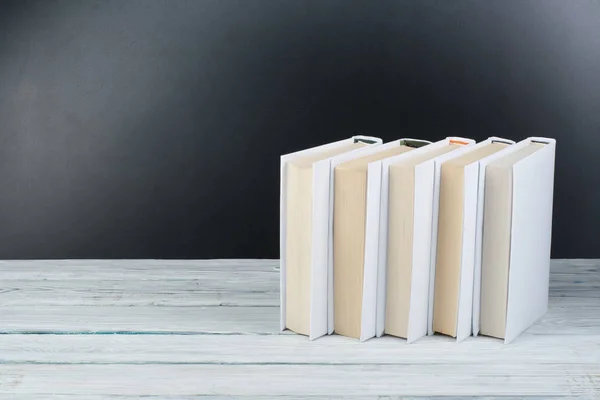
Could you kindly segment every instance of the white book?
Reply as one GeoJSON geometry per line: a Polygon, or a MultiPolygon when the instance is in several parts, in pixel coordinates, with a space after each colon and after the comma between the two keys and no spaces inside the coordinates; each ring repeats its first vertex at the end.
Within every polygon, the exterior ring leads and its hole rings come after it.
{"type": "Polygon", "coordinates": [[[350,154],[359,154],[381,144],[381,139],[367,136],[355,136],[351,138],[281,156],[280,217],[280,330],[290,329],[308,336],[312,340],[328,333],[328,299],[332,296],[328,291],[333,287],[330,283],[329,258],[332,212],[331,202],[332,164],[337,158],[350,154]],[[292,174],[302,188],[289,184],[288,173],[292,174]],[[298,211],[288,213],[288,207],[298,207],[298,211]],[[288,276],[290,280],[290,292],[288,300],[288,276]],[[292,253],[288,255],[288,245],[292,253]],[[293,229],[287,230],[293,225],[293,229]]]}
{"type": "Polygon", "coordinates": [[[366,262],[377,247],[370,240],[377,236],[379,219],[372,217],[380,208],[380,160],[400,154],[411,152],[431,142],[411,139],[401,139],[357,153],[348,153],[337,158],[332,163],[333,172],[332,195],[332,227],[330,259],[333,286],[330,311],[331,332],[364,340],[375,336],[376,312],[377,263],[366,262]]]}
{"type": "Polygon", "coordinates": [[[473,288],[475,261],[476,225],[479,176],[479,162],[494,154],[501,152],[515,142],[510,140],[492,137],[473,146],[455,151],[439,159],[435,168],[439,168],[439,190],[436,194],[436,215],[434,226],[435,245],[432,249],[432,285],[433,289],[430,293],[430,310],[433,309],[429,316],[430,334],[434,331],[454,337],[460,342],[472,334],[473,288]]]}
{"type": "Polygon", "coordinates": [[[455,137],[450,137],[443,140],[404,154],[383,160],[377,168],[381,176],[379,223],[379,235],[373,235],[372,241],[377,247],[377,251],[373,253],[369,261],[377,265],[377,299],[376,334],[379,338],[384,333],[406,338],[411,343],[427,333],[430,269],[435,183],[435,164],[438,159],[449,153],[474,144],[474,140],[455,137]]]}
{"type": "MultiPolygon", "coordinates": [[[[378,322],[378,304],[382,289],[380,284],[385,283],[385,264],[380,263],[380,248],[387,248],[386,237],[382,233],[387,225],[387,195],[383,196],[382,184],[384,173],[389,167],[390,163],[428,152],[432,145],[430,141],[415,139],[401,139],[401,143],[415,147],[415,150],[373,162],[368,164],[367,208],[366,213],[366,236],[364,262],[364,278],[362,310],[362,325],[360,341],[364,341],[377,335],[378,322]]],[[[389,173],[385,173],[386,178],[389,173]]]]}
{"type": "Polygon", "coordinates": [[[556,144],[555,139],[531,137],[512,146],[482,167],[481,173],[485,174],[484,185],[479,194],[479,200],[483,199],[484,205],[482,216],[483,234],[475,249],[476,256],[480,262],[476,267],[481,269],[481,281],[475,280],[474,300],[480,313],[473,318],[473,332],[504,339],[505,343],[509,343],[530,326],[547,311],[548,302],[555,152],[556,144]]]}

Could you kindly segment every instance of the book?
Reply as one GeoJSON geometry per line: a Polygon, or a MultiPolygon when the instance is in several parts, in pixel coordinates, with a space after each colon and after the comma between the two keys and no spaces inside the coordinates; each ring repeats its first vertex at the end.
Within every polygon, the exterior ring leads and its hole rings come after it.
{"type": "Polygon", "coordinates": [[[415,149],[408,152],[404,152],[399,155],[375,161],[368,164],[367,175],[367,206],[365,227],[366,231],[364,258],[364,274],[362,304],[361,333],[360,341],[369,339],[377,334],[378,318],[379,297],[380,279],[384,279],[385,271],[380,271],[384,266],[380,264],[379,256],[380,248],[385,242],[379,242],[382,235],[382,228],[387,227],[387,218],[382,219],[381,212],[382,208],[387,206],[387,194],[385,200],[382,195],[382,178],[384,174],[384,164],[425,151],[431,146],[429,141],[414,139],[401,139],[406,146],[414,147],[415,149]]]}
{"type": "Polygon", "coordinates": [[[365,279],[365,258],[366,232],[368,174],[369,164],[390,157],[411,151],[418,146],[425,145],[430,142],[399,140],[366,151],[337,165],[334,172],[333,243],[333,303],[334,331],[338,334],[364,340],[375,335],[376,293],[376,274],[372,281],[369,293],[371,304],[367,309],[363,310],[365,279]],[[365,335],[362,329],[364,321],[368,319],[370,323],[369,334],[365,335]]]}
{"type": "Polygon", "coordinates": [[[281,329],[289,329],[314,339],[328,333],[328,267],[330,204],[331,162],[338,156],[361,151],[381,144],[381,139],[364,136],[356,136],[349,139],[282,156],[281,161],[280,247],[281,259],[280,287],[281,291],[281,329]]]}
{"type": "Polygon", "coordinates": [[[471,335],[472,327],[472,313],[475,237],[475,221],[477,206],[477,192],[479,161],[506,148],[513,142],[498,138],[491,138],[445,161],[441,166],[438,219],[433,308],[433,331],[454,337],[459,341],[471,335]]]}
{"type": "Polygon", "coordinates": [[[464,138],[448,138],[403,156],[395,157],[386,161],[388,169],[388,201],[386,205],[387,211],[387,231],[381,234],[387,241],[382,257],[382,279],[386,284],[382,286],[381,307],[384,320],[382,324],[386,334],[404,338],[410,343],[427,334],[427,315],[428,311],[431,232],[431,214],[433,203],[434,159],[474,142],[464,138]]]}
{"type": "Polygon", "coordinates": [[[545,138],[529,138],[517,144],[508,152],[489,163],[485,169],[485,186],[483,222],[483,239],[481,245],[481,270],[480,293],[480,303],[478,324],[473,327],[474,332],[503,339],[507,344],[532,324],[546,312],[548,303],[549,274],[553,193],[555,140],[545,138]]]}

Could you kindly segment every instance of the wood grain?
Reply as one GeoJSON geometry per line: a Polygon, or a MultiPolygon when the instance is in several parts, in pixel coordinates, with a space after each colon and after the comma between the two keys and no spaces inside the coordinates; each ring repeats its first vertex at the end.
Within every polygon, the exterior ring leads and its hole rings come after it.
{"type": "Polygon", "coordinates": [[[0,335],[0,346],[2,350],[2,363],[37,363],[76,364],[111,363],[136,364],[140,363],[257,364],[397,365],[426,364],[450,364],[454,362],[479,364],[483,362],[494,364],[600,364],[600,336],[565,336],[551,335],[539,336],[524,334],[519,341],[506,347],[501,340],[486,337],[470,338],[458,344],[450,338],[442,336],[426,337],[415,343],[407,345],[405,340],[387,336],[363,343],[346,337],[335,335],[311,342],[305,337],[297,335],[263,336],[241,335],[187,335],[183,336],[163,335],[0,335]]]}
{"type": "MultiPolygon", "coordinates": [[[[172,307],[142,306],[134,307],[100,306],[11,306],[1,307],[2,322],[0,326],[0,333],[124,333],[145,333],[162,332],[206,334],[210,333],[231,334],[277,334],[279,330],[279,308],[270,306],[229,307],[225,306],[190,306],[172,307]]],[[[548,313],[529,329],[527,333],[539,335],[600,335],[600,298],[563,297],[551,298],[548,313]]]]}
{"type": "Polygon", "coordinates": [[[156,332],[186,334],[206,334],[210,333],[229,334],[277,334],[279,330],[279,307],[273,307],[152,307],[68,306],[8,306],[1,309],[2,319],[0,333],[151,333],[156,332]]]}
{"type": "MultiPolygon", "coordinates": [[[[365,396],[343,395],[314,396],[310,395],[306,396],[300,395],[271,396],[221,395],[176,395],[178,396],[164,395],[141,396],[135,395],[80,395],[82,394],[68,395],[63,394],[59,395],[53,395],[43,398],[53,400],[262,400],[269,399],[292,400],[315,400],[319,399],[336,400],[468,400],[472,399],[485,400],[560,400],[573,399],[573,396],[465,396],[420,396],[416,397],[412,396],[365,396]]],[[[5,395],[0,394],[0,399],[19,400],[39,400],[38,395],[20,394],[15,394],[5,395]]],[[[585,399],[585,397],[576,397],[580,399],[585,399]]]]}
{"type": "Polygon", "coordinates": [[[269,277],[260,279],[253,276],[231,278],[226,280],[196,276],[192,279],[176,280],[171,279],[111,280],[89,279],[39,280],[7,280],[0,283],[0,306],[127,306],[279,306],[279,296],[278,283],[269,277]]]}
{"type": "MultiPolygon", "coordinates": [[[[306,396],[298,395],[273,396],[219,395],[178,395],[174,396],[168,395],[153,395],[149,396],[127,395],[110,395],[55,394],[46,396],[45,395],[44,400],[263,400],[267,399],[286,400],[469,400],[473,399],[482,400],[553,400],[580,399],[593,398],[586,396],[522,396],[398,396],[394,395],[388,396],[359,396],[342,394],[342,395],[315,396],[311,395],[306,396]]],[[[16,394],[4,395],[0,394],[0,399],[15,400],[40,400],[37,394],[16,394]]]]}
{"type": "Polygon", "coordinates": [[[245,278],[260,279],[270,279],[278,283],[279,275],[279,260],[195,260],[191,261],[179,260],[33,260],[17,260],[15,261],[0,261],[0,270],[3,282],[12,279],[43,280],[53,280],[76,279],[88,280],[92,278],[99,280],[147,280],[151,279],[164,280],[180,280],[195,279],[204,276],[214,279],[236,280],[236,276],[240,282],[245,278]]]}
{"type": "Polygon", "coordinates": [[[0,393],[110,394],[129,395],[191,395],[200,393],[217,395],[253,395],[257,396],[284,395],[316,395],[320,396],[337,395],[342,392],[368,396],[403,395],[519,395],[525,393],[532,395],[589,395],[598,389],[600,366],[542,364],[521,366],[513,364],[503,366],[505,373],[500,373],[496,365],[483,364],[474,369],[472,365],[456,363],[451,366],[440,364],[423,364],[374,366],[352,365],[193,365],[33,365],[0,365],[0,393]]]}
{"type": "Polygon", "coordinates": [[[0,261],[0,358],[0,399],[30,400],[35,399],[91,400],[118,399],[235,399],[254,400],[271,398],[288,400],[343,399],[379,399],[429,398],[478,398],[515,399],[600,398],[600,260],[553,260],[551,269],[549,313],[509,345],[487,337],[470,338],[460,344],[445,336],[428,337],[408,346],[404,340],[387,336],[362,343],[342,336],[325,337],[312,342],[303,336],[279,332],[279,273],[277,260],[217,260],[193,261],[131,260],[82,260],[46,261],[0,261]]]}

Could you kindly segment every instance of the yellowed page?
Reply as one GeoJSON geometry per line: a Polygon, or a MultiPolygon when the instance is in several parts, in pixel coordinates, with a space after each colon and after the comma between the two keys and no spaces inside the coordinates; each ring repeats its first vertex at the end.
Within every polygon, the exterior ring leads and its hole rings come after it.
{"type": "Polygon", "coordinates": [[[297,159],[287,164],[287,185],[286,189],[287,207],[286,216],[287,220],[286,229],[286,328],[298,333],[308,335],[310,327],[310,292],[312,249],[312,225],[313,163],[365,146],[365,144],[360,142],[350,144],[297,159]]]}
{"type": "Polygon", "coordinates": [[[427,152],[423,154],[390,166],[389,174],[389,194],[387,264],[386,316],[385,333],[400,337],[407,338],[410,302],[412,271],[414,215],[415,166],[443,154],[451,151],[462,146],[455,144],[451,144],[427,152]]]}
{"type": "Polygon", "coordinates": [[[446,162],[442,165],[441,172],[440,195],[438,225],[437,255],[436,260],[433,327],[434,331],[455,337],[458,317],[458,297],[460,286],[460,276],[463,222],[464,188],[464,167],[505,148],[509,144],[503,143],[491,143],[478,149],[446,162]]]}
{"type": "Polygon", "coordinates": [[[364,269],[365,227],[366,219],[367,171],[368,163],[386,158],[412,150],[413,148],[405,146],[399,146],[341,164],[335,168],[334,209],[334,228],[333,232],[334,250],[333,258],[334,264],[334,329],[336,333],[360,339],[364,269]]]}

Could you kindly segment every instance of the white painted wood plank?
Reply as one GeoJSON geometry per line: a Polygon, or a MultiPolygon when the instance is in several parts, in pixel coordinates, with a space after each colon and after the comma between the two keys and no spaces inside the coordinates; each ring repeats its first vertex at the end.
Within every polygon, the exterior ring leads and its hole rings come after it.
{"type": "Polygon", "coordinates": [[[549,311],[531,327],[526,332],[531,334],[540,335],[591,335],[600,334],[600,299],[596,298],[562,297],[551,297],[549,300],[549,311]]]}
{"type": "MultiPolygon", "coordinates": [[[[71,271],[79,271],[92,270],[97,268],[119,270],[141,270],[161,268],[165,269],[196,269],[201,268],[209,270],[213,269],[218,270],[224,269],[235,270],[249,270],[264,271],[274,268],[279,269],[279,260],[273,259],[222,259],[200,260],[161,260],[143,259],[141,260],[0,260],[0,271],[7,271],[27,273],[29,271],[44,271],[49,268],[54,267],[71,271]]],[[[550,262],[553,273],[584,272],[598,272],[600,265],[600,259],[555,259],[550,262]]]]}
{"type": "Polygon", "coordinates": [[[154,335],[0,335],[1,364],[45,363],[68,364],[111,363],[129,364],[134,363],[259,364],[391,364],[471,364],[475,365],[486,364],[497,366],[496,372],[501,375],[510,373],[512,365],[541,364],[591,364],[600,365],[600,335],[591,336],[568,336],[552,335],[540,336],[524,334],[513,344],[507,346],[500,340],[486,337],[470,338],[458,344],[449,337],[437,336],[428,337],[408,346],[406,341],[388,336],[362,343],[345,337],[334,335],[310,342],[306,337],[295,335],[267,336],[232,336],[228,335],[188,336],[154,335]]]}
{"type": "Polygon", "coordinates": [[[334,398],[400,399],[400,395],[514,395],[541,396],[554,395],[598,397],[600,317],[600,269],[598,260],[554,260],[552,264],[550,309],[547,315],[509,346],[488,337],[471,338],[459,344],[443,336],[433,336],[408,346],[400,339],[386,337],[364,343],[337,336],[310,342],[305,337],[278,333],[278,307],[267,307],[278,304],[278,260],[210,260],[202,261],[123,260],[0,261],[0,332],[112,332],[147,333],[142,335],[0,335],[0,399],[52,398],[58,393],[62,399],[90,399],[140,398],[147,394],[157,399],[228,398],[257,399],[284,396],[285,400],[314,399],[313,395],[334,398]],[[151,332],[184,334],[180,335],[152,335],[151,332]],[[247,288],[259,289],[248,296],[247,288]],[[213,307],[219,303],[233,306],[213,307]]]}
{"type": "MultiPolygon", "coordinates": [[[[205,260],[141,259],[115,259],[111,260],[103,259],[61,259],[57,260],[0,260],[0,268],[12,269],[25,268],[44,268],[48,266],[56,266],[72,268],[85,268],[100,267],[105,268],[128,269],[155,267],[188,267],[191,265],[200,265],[218,268],[242,268],[247,270],[255,267],[261,269],[266,266],[279,267],[279,260],[275,259],[209,259],[205,260]]],[[[600,265],[600,259],[553,259],[551,262],[553,270],[561,269],[572,270],[592,268],[597,271],[597,269],[600,265]]]]}
{"type": "Polygon", "coordinates": [[[600,390],[600,365],[566,365],[545,364],[520,366],[511,364],[509,374],[498,375],[497,366],[456,364],[451,366],[445,365],[414,364],[408,365],[368,366],[332,365],[53,365],[0,365],[0,394],[83,394],[156,395],[283,395],[338,395],[342,393],[351,393],[356,396],[417,395],[452,395],[456,396],[479,395],[592,395],[600,390]]]}
{"type": "Polygon", "coordinates": [[[112,306],[215,306],[220,305],[243,306],[279,306],[278,277],[273,274],[267,279],[262,276],[267,274],[257,274],[245,276],[234,276],[220,279],[204,275],[205,276],[184,280],[75,280],[71,279],[59,280],[7,280],[0,283],[0,307],[7,306],[112,306]]]}
{"type": "MultiPolygon", "coordinates": [[[[346,395],[310,396],[298,396],[294,395],[276,396],[269,395],[265,396],[248,396],[242,395],[238,396],[222,395],[193,395],[187,396],[155,395],[151,396],[123,395],[85,395],[78,394],[74,395],[44,395],[44,400],[268,400],[272,399],[289,400],[320,400],[324,399],[329,400],[470,400],[474,399],[479,400],[559,400],[572,399],[571,396],[490,396],[462,396],[458,397],[450,396],[420,396],[416,397],[412,396],[362,396],[346,395]]],[[[4,396],[0,394],[0,399],[15,400],[40,400],[39,395],[17,394],[12,394],[4,396]]]]}
{"type": "Polygon", "coordinates": [[[279,333],[279,307],[147,307],[63,306],[8,306],[0,308],[0,333],[41,332],[93,333],[152,332],[177,333],[274,334],[279,333]]]}
{"type": "Polygon", "coordinates": [[[582,265],[584,266],[569,266],[556,263],[552,265],[550,277],[550,297],[567,297],[590,298],[600,298],[600,268],[597,266],[582,265]]]}
{"type": "MultiPolygon", "coordinates": [[[[8,280],[0,283],[0,306],[22,306],[43,305],[66,306],[111,306],[216,306],[220,305],[241,306],[279,306],[278,286],[274,279],[258,278],[254,277],[246,279],[235,277],[231,279],[213,279],[161,280],[8,280]],[[244,286],[239,280],[244,280],[244,286]]],[[[551,283],[551,297],[600,298],[600,284],[588,280],[577,283],[566,283],[555,281],[551,283]]]]}
{"type": "MultiPolygon", "coordinates": [[[[278,305],[279,277],[276,260],[207,260],[203,261],[123,260],[88,261],[70,260],[58,261],[44,260],[40,261],[0,261],[0,306],[13,305],[166,305],[174,306],[231,305],[278,305]]],[[[600,272],[596,261],[575,260],[573,265],[554,260],[550,297],[579,297],[600,298],[600,272]]]]}
{"type": "MultiPolygon", "coordinates": [[[[169,307],[144,306],[134,307],[89,306],[5,306],[0,308],[0,333],[39,332],[157,332],[204,333],[253,333],[272,334],[278,332],[279,308],[266,306],[256,307],[169,307]]],[[[541,335],[551,334],[600,335],[600,298],[582,298],[562,297],[550,299],[550,308],[547,314],[526,332],[541,335]]]]}
{"type": "MultiPolygon", "coordinates": [[[[93,266],[108,267],[121,269],[126,268],[134,268],[138,267],[142,268],[158,266],[174,267],[181,266],[188,266],[191,264],[199,264],[223,268],[236,268],[240,267],[247,269],[250,267],[263,267],[267,265],[279,266],[279,259],[197,259],[193,260],[183,259],[43,259],[41,260],[0,260],[0,265],[5,266],[27,267],[44,265],[67,266],[80,268],[81,267],[87,268],[93,266]]],[[[569,266],[577,264],[581,261],[584,265],[597,265],[598,260],[590,264],[588,259],[579,260],[575,259],[571,260],[564,260],[565,264],[569,266]]]]}
{"type": "MultiPolygon", "coordinates": [[[[0,275],[4,279],[64,279],[68,278],[75,279],[184,279],[201,271],[208,272],[222,272],[228,274],[232,272],[250,272],[279,274],[279,260],[239,260],[4,260],[0,261],[0,275]]],[[[600,279],[600,260],[551,260],[551,274],[572,274],[576,279],[578,274],[584,274],[587,279],[600,279]]]]}
{"type": "Polygon", "coordinates": [[[234,276],[239,273],[278,275],[279,261],[275,260],[18,260],[14,261],[0,261],[0,275],[3,280],[15,279],[26,280],[96,279],[103,280],[154,279],[192,279],[200,273],[208,273],[213,272],[222,277],[234,276]]]}

